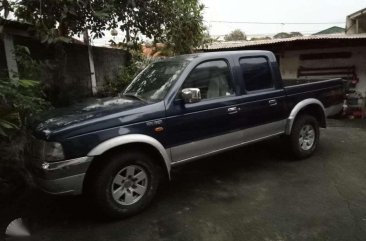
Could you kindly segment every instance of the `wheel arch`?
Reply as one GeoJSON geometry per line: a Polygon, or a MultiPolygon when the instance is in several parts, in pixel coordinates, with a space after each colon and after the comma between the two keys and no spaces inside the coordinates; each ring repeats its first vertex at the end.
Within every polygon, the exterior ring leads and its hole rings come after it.
{"type": "Polygon", "coordinates": [[[97,172],[101,164],[102,166],[104,157],[114,154],[121,151],[128,150],[134,150],[147,152],[149,155],[153,156],[153,160],[162,168],[162,170],[168,179],[170,179],[171,161],[168,151],[163,146],[160,142],[153,138],[149,136],[138,134],[133,134],[129,135],[126,135],[113,138],[103,142],[91,150],[88,154],[93,160],[87,171],[87,176],[83,186],[87,183],[88,177],[93,175],[96,170],[97,172]]]}
{"type": "Polygon", "coordinates": [[[285,132],[286,135],[290,135],[292,130],[293,125],[297,117],[305,113],[313,116],[318,120],[320,127],[326,128],[326,112],[324,106],[318,99],[310,98],[311,99],[306,99],[298,103],[292,110],[287,120],[285,132]]]}

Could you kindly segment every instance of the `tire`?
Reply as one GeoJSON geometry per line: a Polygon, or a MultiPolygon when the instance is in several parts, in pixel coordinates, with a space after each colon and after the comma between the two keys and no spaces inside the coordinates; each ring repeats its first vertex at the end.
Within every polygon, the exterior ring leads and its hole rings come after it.
{"type": "Polygon", "coordinates": [[[297,159],[304,159],[311,156],[316,150],[318,146],[319,142],[319,135],[320,133],[319,128],[319,124],[316,118],[310,115],[305,114],[300,116],[295,120],[289,140],[290,140],[290,144],[292,152],[297,159]]]}
{"type": "Polygon", "coordinates": [[[160,180],[160,169],[147,154],[135,151],[126,151],[111,156],[103,163],[107,163],[102,169],[93,176],[95,179],[91,181],[90,193],[98,208],[105,216],[112,218],[124,218],[138,213],[145,209],[151,202],[157,191],[160,180]]]}

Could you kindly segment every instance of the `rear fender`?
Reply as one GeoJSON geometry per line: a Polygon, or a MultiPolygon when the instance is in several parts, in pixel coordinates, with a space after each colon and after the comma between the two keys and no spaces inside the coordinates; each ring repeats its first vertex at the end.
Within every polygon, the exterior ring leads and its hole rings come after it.
{"type": "Polygon", "coordinates": [[[310,99],[306,99],[298,103],[292,110],[289,117],[288,118],[286,124],[285,133],[286,135],[290,135],[292,130],[293,125],[296,118],[300,112],[311,105],[316,105],[320,107],[322,111],[322,117],[321,117],[324,122],[325,123],[321,126],[324,127],[326,126],[325,121],[325,114],[326,112],[323,104],[318,100],[313,98],[308,98],[310,99]]]}

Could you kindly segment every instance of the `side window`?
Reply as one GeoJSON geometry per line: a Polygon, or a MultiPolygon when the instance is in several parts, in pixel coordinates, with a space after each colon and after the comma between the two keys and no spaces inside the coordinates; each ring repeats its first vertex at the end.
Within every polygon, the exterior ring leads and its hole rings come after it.
{"type": "Polygon", "coordinates": [[[263,57],[255,57],[251,58],[243,58],[239,60],[242,71],[246,89],[248,91],[254,91],[271,88],[274,86],[271,73],[267,59],[263,57]]]}
{"type": "Polygon", "coordinates": [[[229,66],[226,61],[222,60],[216,60],[214,61],[205,62],[195,67],[195,68],[189,75],[183,84],[182,89],[187,88],[199,88],[201,92],[201,96],[202,100],[234,95],[234,88],[232,83],[230,71],[229,66]]]}

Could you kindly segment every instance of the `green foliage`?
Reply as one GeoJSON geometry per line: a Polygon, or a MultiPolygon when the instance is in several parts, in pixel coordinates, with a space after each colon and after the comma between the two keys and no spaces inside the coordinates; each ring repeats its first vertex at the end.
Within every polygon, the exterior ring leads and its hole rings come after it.
{"type": "Polygon", "coordinates": [[[299,37],[303,36],[303,34],[299,32],[290,32],[291,37],[299,37]]]}
{"type": "Polygon", "coordinates": [[[18,123],[20,118],[18,113],[0,113],[2,117],[0,119],[0,136],[4,136],[3,137],[7,136],[7,134],[8,130],[12,131],[13,130],[18,130],[19,128],[20,127],[16,124],[18,123]]]}
{"type": "Polygon", "coordinates": [[[19,45],[18,44],[15,48],[15,53],[19,74],[19,78],[22,79],[29,79],[36,80],[40,79],[41,71],[41,67],[39,62],[31,57],[31,54],[29,48],[25,46],[19,45]]]}
{"type": "Polygon", "coordinates": [[[247,38],[245,33],[239,29],[237,29],[233,31],[224,37],[225,41],[245,41],[247,38]]]}
{"type": "Polygon", "coordinates": [[[39,63],[30,57],[29,49],[23,46],[16,46],[16,53],[17,61],[20,72],[20,80],[0,79],[0,136],[5,137],[14,134],[18,130],[22,130],[28,125],[29,118],[49,107],[49,104],[44,100],[41,85],[37,78],[39,77],[40,71],[39,63]]]}
{"type": "Polygon", "coordinates": [[[0,135],[4,136],[8,136],[8,134],[16,130],[25,128],[28,123],[29,118],[43,110],[48,107],[47,102],[40,96],[42,96],[39,90],[40,89],[40,85],[38,81],[22,79],[18,81],[2,80],[0,82],[0,115],[1,113],[0,122],[0,135]]]}
{"type": "Polygon", "coordinates": [[[151,58],[147,58],[143,56],[137,52],[133,52],[132,56],[132,60],[131,60],[129,65],[119,67],[117,71],[114,76],[115,76],[115,78],[108,80],[106,80],[106,84],[104,86],[104,91],[106,95],[111,95],[113,96],[118,94],[122,92],[131,82],[134,78],[135,77],[153,61],[151,58]]]}
{"type": "Polygon", "coordinates": [[[206,29],[203,24],[203,15],[204,5],[198,3],[200,2],[196,0],[185,1],[187,0],[164,0],[163,3],[165,7],[161,9],[162,15],[165,16],[164,22],[165,27],[161,43],[162,42],[167,44],[167,45],[172,47],[174,53],[177,54],[191,53],[195,47],[199,47],[204,44],[207,36],[206,29]]]}
{"type": "Polygon", "coordinates": [[[254,37],[249,40],[251,41],[266,40],[271,40],[271,37],[267,36],[265,37],[254,37]]]}
{"type": "Polygon", "coordinates": [[[85,29],[89,29],[98,37],[102,37],[102,31],[106,29],[106,26],[115,23],[114,16],[110,15],[112,1],[97,0],[91,1],[84,1],[80,0],[74,1],[67,0],[37,1],[21,0],[19,1],[14,1],[14,15],[20,20],[31,24],[39,35],[40,39],[45,43],[52,43],[62,41],[70,41],[65,37],[70,37],[76,34],[80,35],[85,29]]]}
{"type": "Polygon", "coordinates": [[[12,11],[12,8],[10,2],[7,0],[1,0],[0,3],[0,12],[3,11],[4,11],[4,18],[6,19],[11,11],[12,11]]]}
{"type": "Polygon", "coordinates": [[[201,46],[200,47],[204,49],[204,48],[208,48],[208,46],[214,42],[215,42],[219,40],[219,37],[214,38],[210,36],[209,32],[207,30],[203,32],[203,37],[201,42],[201,46]]]}
{"type": "Polygon", "coordinates": [[[304,36],[299,32],[292,32],[288,33],[284,32],[282,32],[277,34],[272,38],[276,39],[289,38],[293,37],[297,37],[304,36]]]}
{"type": "Polygon", "coordinates": [[[37,1],[21,0],[4,0],[12,6],[8,11],[13,11],[15,16],[21,21],[25,21],[33,26],[43,43],[52,43],[60,41],[69,41],[69,37],[76,35],[81,35],[85,30],[89,30],[92,34],[94,38],[100,38],[104,36],[104,31],[119,28],[125,33],[125,42],[129,47],[136,46],[141,41],[140,36],[143,35],[155,41],[170,44],[175,54],[190,53],[196,47],[200,47],[205,41],[205,28],[203,25],[203,12],[204,6],[197,0],[94,0],[87,1],[85,0],[77,0],[73,1],[67,0],[37,1]],[[130,42],[135,43],[129,46],[130,42]]]}

